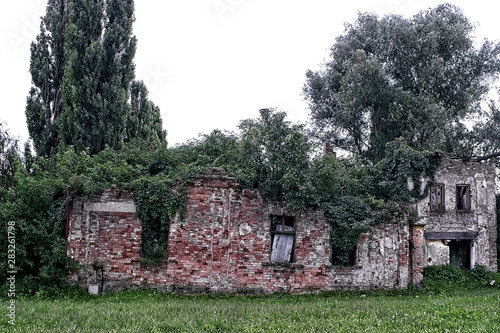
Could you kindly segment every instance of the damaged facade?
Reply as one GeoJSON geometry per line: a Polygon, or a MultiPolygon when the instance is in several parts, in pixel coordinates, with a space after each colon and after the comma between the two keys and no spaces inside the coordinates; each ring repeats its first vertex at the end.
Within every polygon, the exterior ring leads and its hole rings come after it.
{"type": "Polygon", "coordinates": [[[265,203],[257,190],[245,189],[221,169],[214,169],[194,178],[186,190],[186,212],[171,221],[168,238],[168,257],[154,268],[141,262],[141,222],[136,215],[132,194],[112,187],[96,200],[75,199],[68,214],[68,255],[82,268],[69,274],[70,282],[108,291],[145,285],[171,292],[267,293],[280,292],[308,292],[321,290],[406,288],[408,284],[418,284],[422,281],[423,267],[429,265],[451,264],[468,268],[483,264],[488,270],[496,271],[495,169],[491,165],[444,159],[436,174],[436,183],[427,199],[421,201],[413,207],[418,213],[419,219],[411,222],[406,215],[395,216],[390,220],[375,226],[359,238],[354,267],[339,267],[331,264],[330,225],[321,210],[310,209],[295,216],[279,205],[265,203]]]}
{"type": "Polygon", "coordinates": [[[463,268],[470,269],[477,265],[485,266],[492,271],[497,271],[497,256],[496,243],[497,235],[495,191],[495,171],[494,166],[475,162],[463,162],[459,160],[444,159],[435,175],[435,183],[430,189],[430,198],[426,201],[419,202],[417,206],[418,215],[420,219],[414,223],[414,228],[424,236],[423,257],[424,265],[452,265],[463,268]]]}

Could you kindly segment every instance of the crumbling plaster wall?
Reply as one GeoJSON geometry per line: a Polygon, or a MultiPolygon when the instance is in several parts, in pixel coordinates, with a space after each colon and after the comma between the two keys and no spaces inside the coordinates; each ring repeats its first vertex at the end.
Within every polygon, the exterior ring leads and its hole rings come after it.
{"type": "Polygon", "coordinates": [[[104,290],[114,290],[142,285],[147,285],[167,291],[182,292],[264,293],[283,292],[309,292],[323,290],[392,288],[405,288],[409,283],[421,281],[421,270],[411,268],[412,262],[421,260],[420,247],[414,247],[422,238],[422,231],[410,227],[405,216],[396,217],[391,221],[375,226],[371,232],[361,235],[358,245],[356,266],[352,267],[333,267],[330,262],[330,223],[326,220],[322,211],[310,209],[294,215],[278,204],[265,204],[258,191],[244,188],[218,168],[194,178],[186,191],[186,210],[182,217],[179,213],[170,225],[168,252],[168,258],[154,268],[141,263],[140,250],[141,222],[136,216],[131,192],[121,192],[115,187],[106,191],[102,197],[91,200],[82,198],[75,200],[69,216],[68,233],[68,253],[82,268],[78,271],[70,273],[70,281],[83,284],[100,283],[100,271],[93,263],[102,263],[104,290]],[[295,216],[296,226],[294,259],[292,263],[275,263],[270,261],[271,247],[271,215],[295,216]]]}
{"type": "Polygon", "coordinates": [[[429,197],[421,201],[416,205],[419,219],[415,224],[424,228],[425,241],[423,245],[424,265],[440,265],[449,263],[449,247],[446,242],[452,239],[470,239],[472,246],[472,265],[483,265],[492,271],[497,271],[497,265],[496,236],[497,238],[495,207],[495,166],[486,163],[468,162],[443,158],[440,166],[437,170],[435,176],[435,183],[445,184],[445,209],[441,211],[431,211],[429,197]],[[456,197],[456,185],[470,185],[470,210],[464,211],[457,210],[456,197]]]}

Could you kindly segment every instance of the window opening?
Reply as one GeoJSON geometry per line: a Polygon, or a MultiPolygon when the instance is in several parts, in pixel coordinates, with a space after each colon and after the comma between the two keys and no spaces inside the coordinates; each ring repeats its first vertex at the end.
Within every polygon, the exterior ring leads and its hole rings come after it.
{"type": "Polygon", "coordinates": [[[293,217],[283,216],[271,216],[271,231],[272,241],[271,262],[275,262],[288,263],[293,262],[294,249],[295,229],[295,220],[293,217]]]}
{"type": "Polygon", "coordinates": [[[457,198],[456,202],[457,206],[457,210],[470,210],[470,189],[469,185],[457,185],[457,189],[456,194],[457,192],[457,198]]]}
{"type": "Polygon", "coordinates": [[[332,230],[330,237],[330,247],[331,251],[330,260],[332,265],[345,266],[355,266],[357,258],[357,249],[358,249],[357,245],[353,246],[347,251],[342,245],[335,242],[339,237],[336,231],[332,230]]]}
{"type": "Polygon", "coordinates": [[[436,211],[444,211],[445,209],[445,200],[444,195],[445,193],[444,188],[444,184],[436,184],[431,187],[430,192],[430,206],[431,210],[436,211]]]}

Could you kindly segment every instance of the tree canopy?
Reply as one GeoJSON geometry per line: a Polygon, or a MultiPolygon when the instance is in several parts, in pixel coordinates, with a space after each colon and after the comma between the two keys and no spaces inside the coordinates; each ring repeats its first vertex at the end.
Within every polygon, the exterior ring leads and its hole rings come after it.
{"type": "Polygon", "coordinates": [[[49,0],[47,7],[47,12],[41,23],[40,33],[31,47],[31,63],[32,87],[27,101],[26,114],[29,132],[38,155],[48,157],[61,145],[73,146],[78,152],[88,148],[91,155],[103,150],[107,146],[118,148],[124,141],[136,138],[147,140],[165,140],[159,109],[151,101],[147,100],[147,88],[142,82],[132,83],[135,76],[133,59],[135,55],[137,40],[131,31],[134,20],[134,0],[104,0],[94,1],[72,0],[49,0]]]}
{"type": "Polygon", "coordinates": [[[160,114],[160,108],[147,98],[149,93],[147,88],[143,81],[132,81],[130,90],[131,96],[130,109],[130,113],[127,118],[126,123],[126,140],[128,141],[139,138],[151,142],[160,142],[165,141],[166,132],[162,127],[162,120],[160,114]]]}
{"type": "Polygon", "coordinates": [[[500,45],[485,40],[476,49],[473,37],[474,27],[458,8],[448,3],[409,18],[393,15],[380,18],[373,14],[360,14],[354,24],[347,24],[344,34],[337,38],[331,49],[331,58],[320,71],[308,71],[303,94],[309,103],[314,135],[324,140],[329,140],[334,146],[377,162],[383,157],[386,143],[401,137],[412,147],[418,150],[439,150],[456,154],[463,153],[466,148],[465,138],[467,131],[464,121],[479,112],[481,102],[492,79],[496,78],[500,70],[500,45]]]}
{"type": "MultiPolygon", "coordinates": [[[[12,137],[1,121],[0,123],[0,191],[3,189],[7,189],[11,186],[15,184],[15,163],[20,161],[20,157],[17,140],[12,137]]],[[[0,194],[0,205],[2,202],[2,197],[0,194]]]]}
{"type": "Polygon", "coordinates": [[[31,44],[31,51],[30,72],[32,79],[32,86],[29,93],[25,112],[27,120],[27,126],[34,145],[35,151],[41,156],[49,156],[52,150],[57,147],[60,139],[59,131],[57,127],[57,121],[62,112],[62,89],[64,72],[67,60],[67,53],[65,45],[65,33],[68,25],[69,7],[69,0],[48,0],[46,15],[42,19],[40,27],[40,34],[36,37],[36,41],[31,44]]]}

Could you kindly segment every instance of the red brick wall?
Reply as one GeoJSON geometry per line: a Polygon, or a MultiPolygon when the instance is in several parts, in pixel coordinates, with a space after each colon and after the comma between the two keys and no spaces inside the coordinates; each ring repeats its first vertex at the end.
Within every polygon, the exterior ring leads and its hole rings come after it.
{"type": "Polygon", "coordinates": [[[85,267],[78,272],[70,272],[69,280],[75,282],[79,280],[86,285],[100,282],[100,272],[96,272],[93,268],[97,264],[103,264],[105,278],[108,284],[115,282],[120,284],[125,280],[130,278],[132,274],[134,263],[140,260],[141,221],[136,216],[131,192],[120,191],[115,187],[105,190],[102,196],[94,200],[88,200],[84,198],[79,198],[74,201],[70,210],[68,222],[68,255],[74,259],[76,263],[85,267]]]}
{"type": "Polygon", "coordinates": [[[270,215],[293,215],[278,205],[265,204],[258,191],[243,188],[221,170],[215,169],[195,179],[187,189],[186,212],[183,219],[179,215],[170,224],[168,258],[156,267],[148,267],[140,262],[140,245],[141,223],[134,214],[133,201],[130,193],[121,193],[115,188],[108,190],[102,197],[92,201],[81,199],[75,200],[69,216],[68,254],[85,269],[70,274],[70,281],[86,284],[100,282],[99,276],[92,267],[92,261],[97,260],[104,264],[104,285],[107,290],[146,284],[167,291],[190,292],[250,292],[254,293],[289,292],[305,292],[321,290],[390,288],[405,288],[409,280],[409,243],[410,233],[407,221],[393,221],[374,227],[373,232],[360,236],[356,267],[335,267],[330,264],[329,224],[320,210],[309,210],[296,215],[295,258],[294,263],[282,264],[270,262],[271,244],[270,215]]]}
{"type": "Polygon", "coordinates": [[[412,271],[412,276],[411,276],[413,284],[417,285],[421,283],[423,279],[423,268],[425,264],[423,261],[424,255],[423,257],[424,235],[424,226],[417,225],[412,227],[412,261],[411,265],[412,271]]]}

